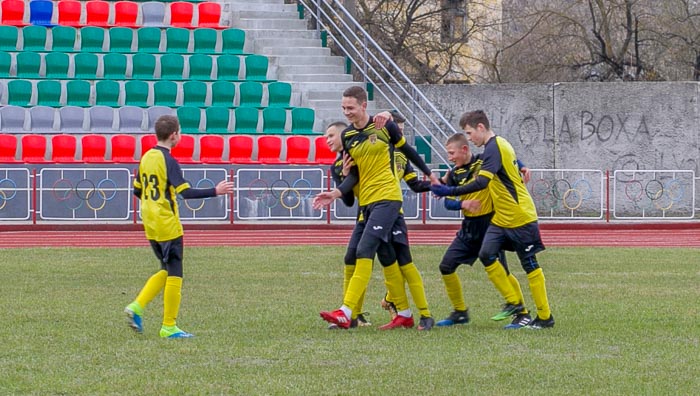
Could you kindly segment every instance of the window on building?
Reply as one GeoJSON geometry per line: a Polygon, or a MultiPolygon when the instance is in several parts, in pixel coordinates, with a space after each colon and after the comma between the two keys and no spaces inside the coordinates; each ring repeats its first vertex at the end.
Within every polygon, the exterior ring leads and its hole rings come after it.
{"type": "Polygon", "coordinates": [[[441,38],[442,42],[459,42],[466,41],[468,28],[467,19],[467,0],[441,0],[442,10],[441,14],[442,20],[441,38]]]}

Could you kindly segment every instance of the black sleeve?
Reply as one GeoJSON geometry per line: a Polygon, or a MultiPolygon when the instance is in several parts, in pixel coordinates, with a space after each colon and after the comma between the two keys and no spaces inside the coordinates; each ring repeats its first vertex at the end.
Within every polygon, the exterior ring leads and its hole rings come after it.
{"type": "Polygon", "coordinates": [[[135,196],[140,199],[141,198],[142,190],[139,188],[134,187],[133,192],[134,196],[135,196]]]}
{"type": "Polygon", "coordinates": [[[359,180],[359,176],[357,173],[357,168],[353,167],[350,172],[349,176],[346,176],[342,183],[336,187],[340,190],[343,195],[348,194],[352,194],[352,188],[357,184],[359,180]]]}
{"type": "Polygon", "coordinates": [[[422,171],[426,176],[430,176],[431,172],[427,165],[414,148],[407,144],[403,144],[403,145],[397,148],[406,156],[406,158],[422,171]]]}
{"type": "Polygon", "coordinates": [[[412,179],[406,182],[406,183],[411,190],[417,193],[427,192],[430,191],[430,185],[431,185],[430,181],[424,180],[426,181],[419,180],[418,178],[414,178],[412,179]]]}
{"type": "Polygon", "coordinates": [[[485,189],[490,181],[490,179],[484,176],[477,175],[474,180],[466,184],[461,186],[455,187],[454,194],[456,196],[458,196],[478,191],[485,189]]]}
{"type": "Polygon", "coordinates": [[[188,188],[182,191],[181,191],[180,195],[185,199],[190,199],[207,198],[216,196],[216,191],[215,186],[211,188],[188,188]]]}

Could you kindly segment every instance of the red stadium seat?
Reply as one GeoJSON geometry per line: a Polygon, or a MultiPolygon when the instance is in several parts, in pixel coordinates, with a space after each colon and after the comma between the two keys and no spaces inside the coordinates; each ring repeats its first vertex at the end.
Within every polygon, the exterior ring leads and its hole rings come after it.
{"type": "Polygon", "coordinates": [[[133,1],[118,1],[115,3],[114,22],[114,26],[128,27],[132,28],[134,27],[138,27],[137,21],[139,10],[139,4],[133,1]]]}
{"type": "Polygon", "coordinates": [[[308,159],[310,151],[310,142],[308,138],[303,136],[289,136],[286,140],[286,145],[287,151],[286,158],[286,162],[292,164],[312,164],[313,162],[308,159]]]}
{"type": "Polygon", "coordinates": [[[83,25],[80,22],[82,10],[81,9],[82,5],[81,5],[80,1],[74,0],[60,0],[57,5],[58,11],[58,24],[64,26],[79,27],[83,25]]]}
{"type": "Polygon", "coordinates": [[[139,162],[135,159],[136,145],[136,139],[134,135],[122,134],[116,134],[111,137],[111,161],[118,163],[135,163],[139,162]]]}
{"type": "Polygon", "coordinates": [[[281,138],[278,136],[262,136],[257,140],[258,146],[258,161],[264,164],[280,164],[285,163],[280,160],[280,156],[282,144],[281,138]]]}
{"type": "Polygon", "coordinates": [[[153,147],[157,145],[157,139],[155,135],[153,134],[149,134],[147,135],[143,135],[140,140],[141,146],[141,157],[149,150],[153,147]]]}
{"type": "Polygon", "coordinates": [[[110,26],[108,22],[109,17],[110,13],[110,6],[109,2],[101,0],[91,0],[86,2],[86,16],[87,14],[86,26],[106,27],[110,26]]]}
{"type": "Polygon", "coordinates": [[[52,136],[51,140],[52,148],[52,152],[51,157],[53,162],[58,163],[73,163],[80,162],[75,159],[76,155],[76,150],[77,140],[74,135],[62,134],[52,136]]]}
{"type": "Polygon", "coordinates": [[[260,162],[252,159],[253,147],[254,142],[252,137],[248,135],[238,135],[229,137],[229,163],[238,164],[259,164],[260,162]]]}
{"type": "Polygon", "coordinates": [[[45,136],[36,134],[29,134],[27,135],[23,135],[21,139],[21,160],[25,163],[51,163],[45,159],[47,144],[45,136]]]}
{"type": "Polygon", "coordinates": [[[195,138],[191,135],[181,135],[181,138],[177,145],[171,149],[171,155],[179,162],[183,164],[190,164],[199,163],[199,161],[194,159],[195,143],[195,138]]]}
{"type": "Polygon", "coordinates": [[[81,146],[82,150],[81,157],[83,162],[90,163],[107,163],[112,162],[105,159],[106,155],[107,138],[103,135],[95,134],[88,134],[81,137],[81,146]]]}
{"type": "Polygon", "coordinates": [[[25,1],[19,0],[2,0],[2,3],[0,3],[0,7],[2,14],[0,22],[1,25],[11,25],[19,27],[26,26],[28,24],[24,22],[25,6],[25,1]]]}
{"type": "Polygon", "coordinates": [[[10,134],[0,134],[0,163],[16,163],[20,161],[16,159],[17,143],[17,139],[16,135],[10,134]]]}
{"type": "Polygon", "coordinates": [[[227,28],[227,26],[220,25],[221,13],[221,4],[217,2],[206,1],[198,4],[198,27],[205,27],[209,28],[222,29],[227,28]]]}
{"type": "Polygon", "coordinates": [[[189,28],[193,28],[192,22],[194,10],[194,6],[191,2],[178,1],[176,2],[170,3],[170,25],[174,27],[189,28]]]}
{"type": "Polygon", "coordinates": [[[314,158],[313,162],[317,164],[324,164],[328,165],[333,164],[337,156],[337,154],[330,150],[326,142],[326,138],[323,136],[319,136],[315,138],[315,149],[314,158]]]}
{"type": "Polygon", "coordinates": [[[226,163],[222,158],[224,149],[224,138],[220,135],[205,135],[200,137],[199,142],[200,153],[199,156],[199,160],[203,163],[217,164],[226,163]]]}

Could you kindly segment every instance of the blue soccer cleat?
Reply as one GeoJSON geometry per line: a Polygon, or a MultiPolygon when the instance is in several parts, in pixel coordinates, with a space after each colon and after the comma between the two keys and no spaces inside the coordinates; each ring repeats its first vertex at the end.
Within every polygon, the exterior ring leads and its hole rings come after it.
{"type": "Polygon", "coordinates": [[[133,302],[127,306],[124,311],[127,316],[127,322],[130,328],[131,328],[138,333],[143,333],[143,324],[142,319],[143,309],[137,302],[133,302]]]}

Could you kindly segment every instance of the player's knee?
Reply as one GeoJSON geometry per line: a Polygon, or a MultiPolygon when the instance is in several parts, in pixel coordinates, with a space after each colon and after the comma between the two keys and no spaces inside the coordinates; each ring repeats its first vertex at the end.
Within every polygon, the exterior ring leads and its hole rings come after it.
{"type": "Polygon", "coordinates": [[[357,256],[356,253],[356,249],[348,249],[346,252],[344,259],[344,263],[348,265],[354,265],[356,261],[357,256]]]}
{"type": "Polygon", "coordinates": [[[455,272],[455,267],[450,263],[444,261],[440,263],[439,268],[441,275],[449,275],[455,272]]]}
{"type": "Polygon", "coordinates": [[[498,254],[496,254],[480,252],[479,257],[480,262],[482,263],[484,267],[487,267],[494,263],[498,258],[498,254]]]}
{"type": "Polygon", "coordinates": [[[521,265],[525,272],[529,274],[539,268],[539,265],[535,256],[525,258],[521,259],[521,265]]]}

